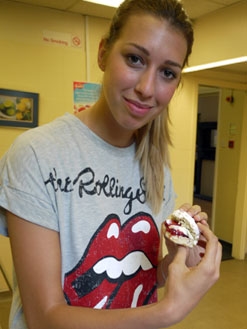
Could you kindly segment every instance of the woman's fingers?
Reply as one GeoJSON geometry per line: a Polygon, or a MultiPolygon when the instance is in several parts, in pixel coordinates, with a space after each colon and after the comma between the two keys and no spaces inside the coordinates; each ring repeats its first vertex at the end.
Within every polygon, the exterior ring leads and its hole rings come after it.
{"type": "Polygon", "coordinates": [[[174,258],[174,263],[178,263],[183,264],[185,265],[188,251],[187,252],[187,247],[182,246],[178,246],[177,248],[177,252],[174,258]]]}
{"type": "MultiPolygon", "coordinates": [[[[177,246],[177,252],[174,257],[168,268],[168,275],[166,283],[166,292],[165,297],[172,300],[174,305],[180,310],[180,314],[184,315],[188,314],[219,278],[220,270],[222,248],[213,232],[205,224],[197,223],[205,239],[202,244],[205,252],[204,256],[197,265],[188,266],[188,253],[192,254],[199,251],[195,247],[191,249],[181,246],[177,246]]],[[[192,256],[192,258],[196,258],[192,256]]]]}
{"type": "Polygon", "coordinates": [[[211,263],[213,259],[215,260],[215,264],[220,264],[222,255],[222,247],[218,240],[218,239],[208,227],[200,223],[198,223],[199,228],[204,237],[205,237],[206,241],[205,256],[204,254],[203,261],[206,262],[211,263]]]}
{"type": "Polygon", "coordinates": [[[190,214],[192,217],[197,214],[201,212],[201,207],[198,205],[194,205],[192,206],[191,204],[187,203],[183,204],[179,209],[182,209],[190,214]]]}
{"type": "Polygon", "coordinates": [[[193,205],[193,206],[188,203],[184,203],[180,208],[187,212],[194,218],[196,222],[202,222],[203,224],[207,224],[208,218],[208,217],[207,213],[202,211],[200,206],[198,205],[193,205]]]}

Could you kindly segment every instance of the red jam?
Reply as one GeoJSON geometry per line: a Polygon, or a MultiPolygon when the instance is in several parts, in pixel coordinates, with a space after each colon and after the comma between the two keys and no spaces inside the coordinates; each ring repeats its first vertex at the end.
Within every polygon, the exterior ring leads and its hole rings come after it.
{"type": "Polygon", "coordinates": [[[169,223],[166,220],[165,223],[166,231],[170,233],[171,235],[176,236],[181,236],[186,237],[188,236],[184,234],[184,233],[179,230],[173,229],[175,228],[171,228],[169,227],[173,225],[180,226],[181,226],[178,222],[170,220],[169,223]]]}

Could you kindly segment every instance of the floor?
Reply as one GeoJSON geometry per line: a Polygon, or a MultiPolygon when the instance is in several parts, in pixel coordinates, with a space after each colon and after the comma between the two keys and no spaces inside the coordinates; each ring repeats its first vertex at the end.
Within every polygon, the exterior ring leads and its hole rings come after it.
{"type": "Polygon", "coordinates": [[[0,295],[0,329],[8,329],[8,320],[10,308],[11,302],[11,294],[8,292],[1,292],[0,295]]]}
{"type": "Polygon", "coordinates": [[[208,293],[195,309],[189,314],[187,318],[177,325],[171,327],[171,329],[247,329],[247,312],[246,308],[247,302],[247,260],[243,261],[233,260],[229,260],[223,261],[221,265],[221,276],[219,280],[208,293]]]}
{"type": "MultiPolygon", "coordinates": [[[[247,329],[247,313],[246,309],[247,301],[247,260],[241,261],[232,259],[233,260],[222,261],[221,268],[221,276],[219,280],[208,293],[195,309],[189,314],[187,318],[177,325],[170,327],[172,329],[247,329]]],[[[8,294],[0,296],[0,329],[8,329],[8,317],[11,299],[9,295],[8,294]]]]}

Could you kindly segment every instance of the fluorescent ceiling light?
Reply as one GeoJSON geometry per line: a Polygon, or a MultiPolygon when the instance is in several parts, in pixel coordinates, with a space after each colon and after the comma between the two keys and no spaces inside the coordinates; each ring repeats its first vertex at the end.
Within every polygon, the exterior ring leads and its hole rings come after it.
{"type": "Polygon", "coordinates": [[[83,1],[94,3],[103,5],[117,8],[123,1],[124,0],[85,0],[83,1]]]}
{"type": "Polygon", "coordinates": [[[220,67],[223,66],[234,64],[242,63],[246,62],[247,64],[247,56],[241,56],[243,57],[239,57],[231,59],[230,59],[214,62],[209,63],[196,66],[188,67],[183,70],[183,73],[187,73],[192,72],[203,70],[220,67]]]}

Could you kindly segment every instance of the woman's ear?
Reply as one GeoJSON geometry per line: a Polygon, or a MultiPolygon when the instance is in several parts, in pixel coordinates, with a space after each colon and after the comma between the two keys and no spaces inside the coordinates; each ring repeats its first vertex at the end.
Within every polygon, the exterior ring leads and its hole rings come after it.
{"type": "Polygon", "coordinates": [[[102,39],[100,42],[98,50],[98,65],[100,69],[104,72],[105,70],[106,54],[105,41],[106,43],[105,39],[102,39]]]}

